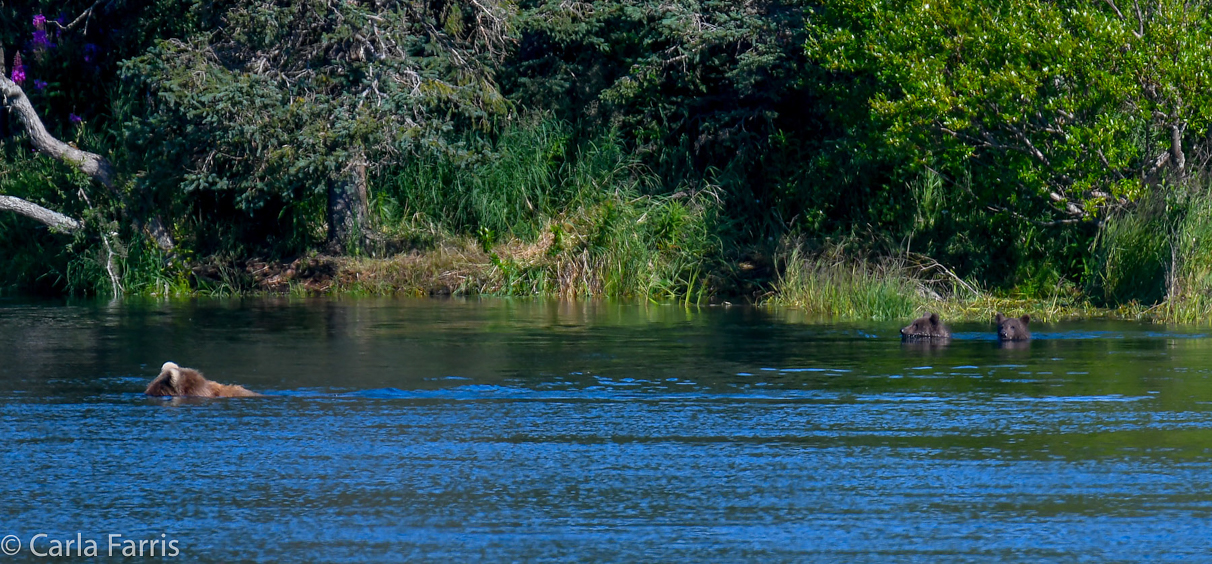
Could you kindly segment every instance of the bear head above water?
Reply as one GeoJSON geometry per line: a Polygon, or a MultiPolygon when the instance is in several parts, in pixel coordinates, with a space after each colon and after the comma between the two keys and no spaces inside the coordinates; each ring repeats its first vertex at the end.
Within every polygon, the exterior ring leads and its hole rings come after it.
{"type": "Polygon", "coordinates": [[[1030,317],[1029,315],[1024,315],[1018,318],[1008,318],[999,312],[996,316],[995,320],[998,327],[998,338],[1002,341],[1018,341],[1031,339],[1031,334],[1028,328],[1030,317]]]}
{"type": "Polygon", "coordinates": [[[900,330],[903,339],[946,339],[951,337],[949,329],[942,324],[939,316],[935,313],[927,313],[900,330]]]}
{"type": "Polygon", "coordinates": [[[198,397],[255,397],[259,395],[238,385],[226,385],[208,380],[197,370],[181,367],[172,362],[166,362],[162,367],[161,372],[148,386],[145,392],[147,396],[198,397]]]}

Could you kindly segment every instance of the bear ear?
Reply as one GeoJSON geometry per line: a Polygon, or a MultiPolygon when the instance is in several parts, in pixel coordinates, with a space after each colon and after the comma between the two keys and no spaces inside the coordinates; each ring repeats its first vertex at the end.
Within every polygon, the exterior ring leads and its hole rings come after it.
{"type": "Polygon", "coordinates": [[[937,325],[940,323],[940,319],[937,313],[933,312],[929,313],[929,319],[932,325],[937,325]]]}
{"type": "Polygon", "coordinates": [[[179,366],[171,362],[166,362],[162,368],[162,373],[166,371],[169,375],[169,380],[170,386],[174,388],[174,389],[179,388],[179,381],[181,377],[181,372],[179,366]]]}
{"type": "Polygon", "coordinates": [[[1023,324],[1026,325],[1029,323],[1030,319],[1030,315],[1025,314],[1020,318],[1023,324]]]}
{"type": "Polygon", "coordinates": [[[996,323],[1000,325],[1005,319],[1005,316],[1000,312],[996,314],[995,319],[996,323]]]}

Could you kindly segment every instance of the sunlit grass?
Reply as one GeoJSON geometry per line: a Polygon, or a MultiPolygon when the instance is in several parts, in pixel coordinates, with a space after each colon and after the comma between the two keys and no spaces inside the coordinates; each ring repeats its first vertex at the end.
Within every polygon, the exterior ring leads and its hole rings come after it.
{"type": "Polygon", "coordinates": [[[796,246],[787,255],[773,294],[762,301],[767,305],[797,308],[811,316],[841,320],[908,320],[928,312],[937,312],[949,322],[992,320],[998,312],[1013,315],[1029,314],[1035,319],[1045,322],[1090,318],[1153,319],[1155,311],[1133,303],[1109,309],[1096,307],[1083,295],[1070,289],[1059,288],[1050,296],[1003,296],[983,291],[971,282],[960,279],[940,265],[923,257],[890,257],[878,262],[850,257],[835,248],[813,255],[806,254],[796,246]]]}
{"type": "Polygon", "coordinates": [[[1098,279],[1108,291],[1105,297],[1110,306],[1137,312],[1137,317],[1167,323],[1212,324],[1212,198],[1209,194],[1209,181],[1201,175],[1193,175],[1182,184],[1129,211],[1108,219],[1100,234],[1095,256],[1103,260],[1096,267],[1098,279]]]}
{"type": "Polygon", "coordinates": [[[591,204],[548,220],[534,240],[511,236],[491,244],[469,237],[448,237],[430,250],[409,252],[387,259],[354,258],[342,260],[343,274],[333,292],[350,293],[425,295],[447,294],[534,296],[538,295],[577,298],[611,297],[700,303],[709,296],[708,261],[714,243],[703,217],[714,203],[694,196],[686,201],[669,197],[637,196],[591,204]]]}
{"type": "Polygon", "coordinates": [[[799,308],[812,315],[834,318],[884,320],[910,317],[927,303],[922,285],[905,274],[902,264],[891,262],[874,264],[863,261],[847,260],[836,254],[808,258],[797,248],[787,257],[783,271],[776,284],[777,292],[766,303],[799,308]]]}
{"type": "MultiPolygon", "coordinates": [[[[720,200],[709,185],[668,195],[651,193],[659,182],[613,133],[591,141],[574,142],[568,124],[547,117],[511,126],[493,145],[488,156],[453,152],[429,155],[401,172],[379,192],[376,205],[384,232],[402,239],[429,242],[431,246],[392,260],[402,270],[399,276],[387,275],[384,290],[402,293],[471,293],[493,295],[546,295],[570,298],[621,297],[699,302],[710,296],[709,265],[718,258],[720,245],[713,229],[720,200]]],[[[367,282],[343,283],[342,288],[363,287],[367,282]]],[[[373,261],[354,262],[367,269],[373,261]]]]}

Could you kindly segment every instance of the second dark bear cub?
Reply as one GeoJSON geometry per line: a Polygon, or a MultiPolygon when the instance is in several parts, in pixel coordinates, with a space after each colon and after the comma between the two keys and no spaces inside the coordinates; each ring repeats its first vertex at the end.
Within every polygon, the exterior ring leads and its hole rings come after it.
{"type": "Polygon", "coordinates": [[[998,327],[998,338],[1002,341],[1018,341],[1031,339],[1031,334],[1028,328],[1030,317],[1029,315],[1024,315],[1018,318],[1008,318],[999,312],[996,316],[995,320],[998,327]]]}
{"type": "Polygon", "coordinates": [[[951,336],[949,329],[941,323],[939,316],[935,313],[928,313],[915,320],[909,325],[901,329],[902,340],[917,339],[949,339],[951,336]]]}

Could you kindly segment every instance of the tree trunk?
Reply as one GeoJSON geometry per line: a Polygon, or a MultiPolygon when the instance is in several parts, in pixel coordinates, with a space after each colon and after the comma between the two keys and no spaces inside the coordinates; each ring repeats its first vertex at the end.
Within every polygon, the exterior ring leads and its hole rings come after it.
{"type": "Polygon", "coordinates": [[[339,177],[329,181],[327,214],[328,226],[328,244],[330,251],[339,254],[351,254],[359,252],[363,249],[368,215],[368,200],[364,164],[359,163],[352,166],[339,177]]]}
{"type": "Polygon", "coordinates": [[[1185,176],[1185,167],[1186,159],[1182,148],[1183,134],[1183,124],[1175,124],[1171,126],[1171,147],[1172,161],[1180,179],[1185,176]]]}

